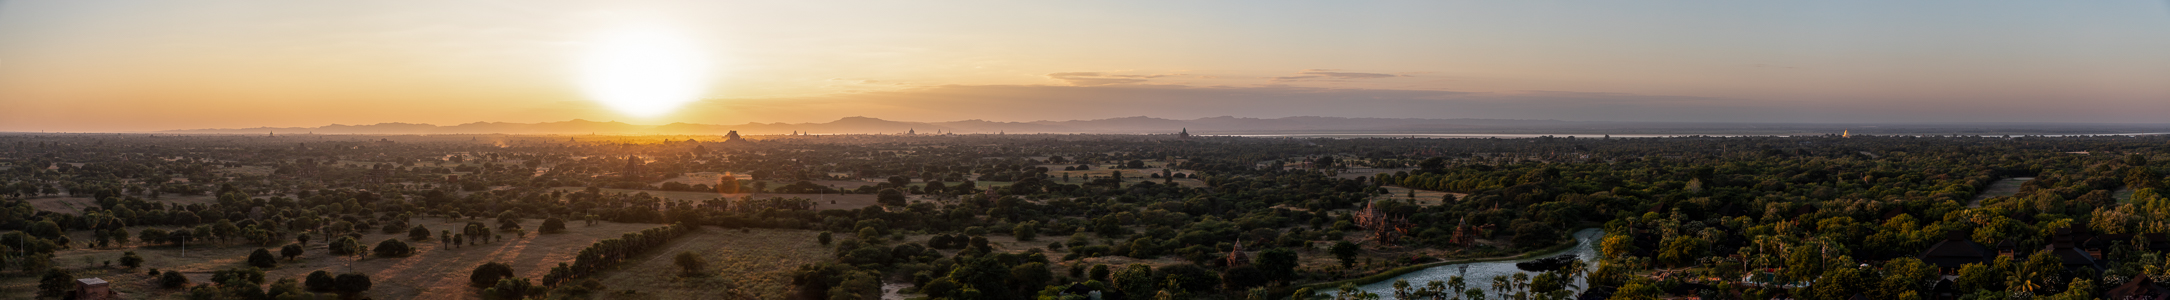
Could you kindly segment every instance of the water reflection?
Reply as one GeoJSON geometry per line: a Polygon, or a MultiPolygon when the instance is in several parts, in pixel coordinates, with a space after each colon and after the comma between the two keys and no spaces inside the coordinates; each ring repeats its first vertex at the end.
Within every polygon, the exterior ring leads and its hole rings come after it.
{"type": "MultiPolygon", "coordinates": [[[[1490,290],[1489,286],[1493,277],[1510,276],[1516,273],[1529,273],[1533,278],[1536,274],[1518,269],[1514,264],[1553,256],[1560,253],[1550,253],[1527,259],[1441,265],[1414,272],[1377,282],[1361,285],[1362,290],[1390,298],[1393,292],[1393,283],[1398,280],[1406,280],[1414,287],[1421,287],[1430,281],[1445,281],[1452,276],[1462,276],[1471,288],[1481,288],[1492,294],[1488,298],[1499,299],[1501,295],[1490,290]]],[[[1586,264],[1593,264],[1599,257],[1595,249],[1603,235],[1603,231],[1594,227],[1576,232],[1573,236],[1578,241],[1576,246],[1562,253],[1575,255],[1586,264]]],[[[1586,276],[1578,276],[1572,290],[1579,292],[1586,287],[1586,276]]],[[[1330,288],[1321,293],[1332,293],[1330,288]]],[[[1591,265],[1589,270],[1595,270],[1595,266],[1591,265]]]]}

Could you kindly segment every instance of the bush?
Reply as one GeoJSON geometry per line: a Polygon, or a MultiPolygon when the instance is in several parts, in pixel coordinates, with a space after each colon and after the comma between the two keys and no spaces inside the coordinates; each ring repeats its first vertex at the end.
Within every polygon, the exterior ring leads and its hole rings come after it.
{"type": "Polygon", "coordinates": [[[358,294],[366,291],[371,288],[373,284],[368,276],[362,273],[345,273],[337,276],[334,280],[334,286],[339,293],[350,295],[358,294]]]}
{"type": "Polygon", "coordinates": [[[260,268],[271,268],[276,267],[278,263],[277,258],[272,255],[267,249],[260,248],[255,250],[248,256],[247,261],[248,265],[260,268]]]}
{"type": "Polygon", "coordinates": [[[128,251],[119,259],[122,265],[127,268],[131,268],[131,269],[140,267],[145,260],[133,251],[128,251]]]}
{"type": "Polygon", "coordinates": [[[408,240],[419,241],[427,241],[431,239],[433,233],[425,226],[417,225],[408,232],[408,240]]]}
{"type": "Polygon", "coordinates": [[[540,233],[551,234],[561,233],[565,231],[565,222],[563,219],[556,217],[551,217],[544,220],[539,230],[540,233]]]}
{"type": "Polygon", "coordinates": [[[511,277],[514,275],[513,269],[507,264],[499,262],[490,262],[478,266],[471,272],[470,281],[471,286],[479,288],[486,288],[496,285],[500,279],[511,277]]]}
{"type": "Polygon", "coordinates": [[[309,291],[318,292],[328,292],[337,289],[335,279],[330,273],[322,270],[318,270],[311,273],[306,276],[304,281],[304,285],[309,291]]]}
{"type": "Polygon", "coordinates": [[[374,249],[374,254],[381,257],[404,257],[414,253],[413,248],[408,244],[397,239],[387,239],[377,245],[374,249]]]}
{"type": "Polygon", "coordinates": [[[305,250],[300,244],[289,244],[281,248],[281,255],[285,258],[290,260],[295,258],[304,254],[305,250]]]}
{"type": "Polygon", "coordinates": [[[341,237],[340,239],[335,240],[328,244],[327,250],[333,255],[339,256],[348,255],[354,255],[360,253],[360,243],[351,237],[341,237]]]}
{"type": "Polygon", "coordinates": [[[55,268],[47,271],[39,281],[38,289],[38,295],[43,296],[59,297],[74,289],[75,279],[73,275],[61,269],[55,268]]]}
{"type": "Polygon", "coordinates": [[[168,270],[159,276],[159,285],[164,288],[172,289],[186,287],[189,283],[189,279],[184,275],[177,271],[168,270]]]}
{"type": "Polygon", "coordinates": [[[701,277],[705,275],[705,271],[706,262],[697,253],[690,251],[685,251],[678,254],[674,257],[674,263],[681,268],[681,276],[686,277],[701,277]]]}

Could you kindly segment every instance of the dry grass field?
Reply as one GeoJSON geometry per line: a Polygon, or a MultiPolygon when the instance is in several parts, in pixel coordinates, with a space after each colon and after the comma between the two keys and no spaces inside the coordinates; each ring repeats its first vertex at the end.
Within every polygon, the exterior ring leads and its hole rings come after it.
{"type": "Polygon", "coordinates": [[[801,265],[831,260],[833,250],[817,243],[818,230],[750,229],[746,232],[709,227],[676,239],[664,248],[629,259],[619,267],[596,276],[611,292],[600,298],[611,299],[780,299],[790,291],[791,272],[801,265]],[[688,251],[698,253],[708,263],[709,277],[681,277],[674,261],[675,254],[688,251]]]}
{"type": "MultiPolygon", "coordinates": [[[[362,258],[329,256],[324,241],[312,240],[306,254],[296,261],[282,261],[281,265],[266,271],[267,284],[280,278],[301,278],[312,271],[323,270],[334,273],[359,272],[369,274],[375,284],[367,295],[377,299],[479,299],[478,290],[466,286],[467,277],[475,266],[491,261],[506,262],[522,277],[540,278],[559,262],[567,262],[582,249],[598,240],[660,226],[656,224],[597,223],[594,227],[572,222],[566,233],[538,235],[530,231],[523,239],[507,236],[497,242],[449,248],[435,241],[410,242],[418,253],[404,258],[362,258]]],[[[190,276],[192,283],[206,283],[212,271],[245,266],[246,255],[259,247],[236,242],[226,246],[191,244],[184,258],[181,247],[165,246],[65,250],[56,255],[54,265],[68,269],[79,277],[100,277],[110,282],[127,299],[179,299],[185,295],[184,291],[159,289],[144,269],[179,270],[190,276]],[[117,259],[126,251],[134,251],[147,260],[143,269],[125,270],[118,267],[86,267],[85,258],[98,262],[117,259]]],[[[0,279],[0,295],[28,295],[34,293],[37,277],[16,276],[0,279]]],[[[451,229],[462,223],[444,223],[442,218],[416,218],[415,222],[434,231],[451,229]]],[[[387,239],[406,239],[404,234],[385,234],[372,229],[362,240],[370,246],[387,239]]],[[[522,227],[531,229],[540,227],[540,220],[527,220],[522,227]]],[[[71,239],[83,240],[90,237],[88,232],[71,233],[71,239]]]]}

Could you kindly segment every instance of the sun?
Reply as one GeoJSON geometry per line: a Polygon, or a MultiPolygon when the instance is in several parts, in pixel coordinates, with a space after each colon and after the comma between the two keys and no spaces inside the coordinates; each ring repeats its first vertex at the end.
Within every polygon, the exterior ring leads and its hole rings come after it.
{"type": "Polygon", "coordinates": [[[624,114],[639,117],[653,117],[668,113],[689,102],[699,100],[706,87],[708,61],[694,44],[684,38],[669,31],[653,27],[627,27],[601,34],[594,40],[582,59],[580,84],[588,97],[624,114]]]}

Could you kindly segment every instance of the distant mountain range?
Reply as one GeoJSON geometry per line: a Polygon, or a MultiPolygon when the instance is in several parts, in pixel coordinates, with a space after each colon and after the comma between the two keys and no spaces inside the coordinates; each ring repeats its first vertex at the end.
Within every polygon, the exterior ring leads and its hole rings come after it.
{"type": "Polygon", "coordinates": [[[723,134],[730,131],[753,135],[802,133],[825,134],[953,133],[961,134],[1034,133],[1169,134],[1188,129],[1192,134],[1225,135],[1286,134],[1295,135],[1372,134],[1691,134],[1736,135],[1837,133],[1848,130],[1855,134],[1959,134],[1963,135],[2094,134],[2145,133],[2170,132],[2170,124],[2008,123],[1911,123],[1871,124],[1635,122],[1590,122],[1545,120],[1304,117],[1264,118],[1216,117],[1182,120],[1139,116],[1091,120],[1008,122],[973,120],[941,122],[904,122],[865,117],[848,117],[825,123],[750,123],[731,125],[680,123],[645,125],[581,120],[535,123],[480,122],[446,126],[406,123],[384,123],[368,125],[330,125],[315,127],[272,127],[169,130],[165,133],[230,134],[278,133],[359,134],[723,134]]]}

